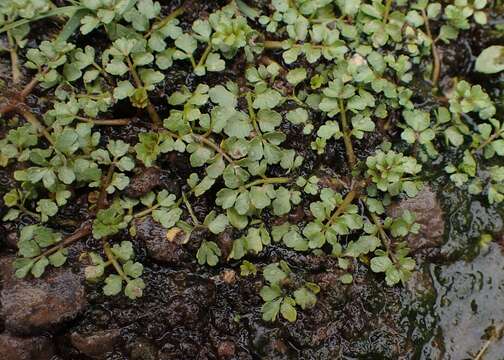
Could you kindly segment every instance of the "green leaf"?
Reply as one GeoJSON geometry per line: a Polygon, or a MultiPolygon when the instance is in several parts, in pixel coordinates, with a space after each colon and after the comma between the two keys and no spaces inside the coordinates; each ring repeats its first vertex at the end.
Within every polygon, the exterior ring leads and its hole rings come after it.
{"type": "Polygon", "coordinates": [[[280,268],[277,262],[273,264],[270,264],[265,267],[263,271],[263,275],[266,281],[273,285],[281,283],[281,282],[287,278],[288,274],[281,269],[280,268]]]}
{"type": "Polygon", "coordinates": [[[273,209],[273,213],[278,216],[286,214],[291,211],[290,198],[290,193],[286,188],[282,187],[276,191],[276,196],[272,203],[273,209]]]}
{"type": "MultiPolygon", "coordinates": [[[[124,292],[126,296],[132,300],[134,300],[140,297],[142,297],[143,293],[143,289],[145,289],[145,285],[144,281],[140,278],[136,278],[136,279],[129,281],[126,286],[124,292]]],[[[114,295],[116,294],[111,294],[114,295]]]]}
{"type": "Polygon", "coordinates": [[[134,93],[135,89],[131,83],[129,81],[125,80],[126,81],[119,81],[113,93],[115,99],[119,100],[132,96],[134,93]]]}
{"type": "Polygon", "coordinates": [[[125,74],[129,70],[122,60],[116,59],[112,59],[111,62],[106,65],[105,70],[109,74],[117,76],[121,76],[125,74]]]}
{"type": "Polygon", "coordinates": [[[263,300],[263,301],[267,302],[272,301],[280,297],[282,294],[280,287],[277,285],[274,285],[270,286],[263,286],[260,291],[260,295],[263,300]]]}
{"type": "Polygon", "coordinates": [[[218,262],[221,255],[221,250],[215,242],[207,241],[203,241],[196,255],[199,264],[202,265],[207,264],[211,266],[215,266],[218,262]]]}
{"type": "Polygon", "coordinates": [[[295,86],[306,79],[307,75],[306,70],[305,68],[295,68],[297,69],[290,70],[287,75],[286,78],[288,82],[295,86]]]}
{"type": "Polygon", "coordinates": [[[275,107],[280,103],[282,99],[282,95],[276,90],[269,89],[257,95],[253,103],[253,107],[257,109],[271,109],[275,107]]]}
{"type": "Polygon", "coordinates": [[[126,275],[131,277],[133,278],[137,278],[141,276],[143,272],[143,265],[138,262],[134,262],[130,260],[123,265],[123,269],[126,275]]]}
{"type": "Polygon", "coordinates": [[[177,221],[179,221],[182,214],[182,210],[178,208],[175,208],[168,211],[163,209],[161,210],[155,210],[152,212],[152,216],[154,220],[158,222],[164,227],[168,229],[172,227],[176,224],[177,221]]]}
{"type": "Polygon", "coordinates": [[[291,123],[295,125],[299,124],[303,124],[307,122],[308,120],[308,113],[305,109],[301,108],[297,108],[297,109],[289,111],[286,116],[287,120],[291,122],[291,123]]]}
{"type": "Polygon", "coordinates": [[[225,71],[226,64],[224,60],[222,59],[218,53],[210,53],[207,58],[205,64],[206,67],[208,71],[215,72],[225,71]]]}
{"type": "Polygon", "coordinates": [[[371,269],[372,271],[377,273],[382,272],[386,272],[390,267],[394,267],[392,262],[387,255],[382,255],[384,256],[377,256],[372,258],[370,262],[371,269]]]}
{"type": "Polygon", "coordinates": [[[128,261],[129,260],[134,256],[134,252],[132,243],[129,241],[123,241],[119,244],[114,244],[112,248],[111,249],[112,253],[118,258],[124,261],[128,261]]]}
{"type": "Polygon", "coordinates": [[[192,55],[192,53],[196,50],[197,46],[197,41],[191,35],[187,34],[181,34],[183,35],[179,36],[175,42],[176,47],[183,51],[188,55],[192,55]]]}
{"type": "Polygon", "coordinates": [[[22,278],[26,277],[32,268],[35,262],[33,259],[23,258],[18,259],[14,260],[13,264],[15,269],[16,269],[15,274],[17,278],[22,278]]]}
{"type": "Polygon", "coordinates": [[[333,137],[336,139],[341,138],[342,134],[340,131],[338,123],[334,121],[326,121],[326,123],[320,127],[318,131],[317,132],[317,136],[318,136],[324,139],[329,139],[333,137]]]}
{"type": "Polygon", "coordinates": [[[59,267],[63,265],[66,262],[67,258],[65,252],[66,254],[66,250],[58,250],[58,251],[48,257],[50,264],[55,267],[59,267]]]}
{"type": "Polygon", "coordinates": [[[105,284],[107,284],[103,287],[103,291],[104,295],[108,296],[112,296],[116,295],[120,293],[122,289],[122,279],[119,275],[111,274],[105,280],[105,284]]]}
{"type": "Polygon", "coordinates": [[[267,193],[267,191],[266,187],[253,186],[250,190],[250,200],[253,206],[257,209],[262,209],[270,205],[271,204],[271,200],[267,193]]]}
{"type": "Polygon", "coordinates": [[[45,256],[41,258],[41,259],[34,263],[33,267],[31,268],[31,272],[34,277],[39,278],[44,272],[47,265],[49,265],[49,260],[45,256]]]}
{"type": "Polygon", "coordinates": [[[475,71],[487,74],[492,74],[500,72],[504,70],[504,46],[497,45],[493,45],[483,50],[477,58],[475,64],[475,71]]]}
{"type": "Polygon", "coordinates": [[[304,287],[301,287],[301,288],[295,291],[294,292],[294,297],[297,304],[304,310],[312,307],[316,304],[317,300],[317,299],[314,293],[308,289],[304,287]]]}
{"type": "Polygon", "coordinates": [[[262,109],[257,112],[257,120],[259,124],[261,131],[266,132],[270,132],[275,130],[275,128],[281,124],[282,119],[281,115],[277,112],[272,110],[266,109],[262,109]]]}
{"type": "Polygon", "coordinates": [[[164,76],[161,72],[150,69],[147,69],[143,68],[139,70],[139,75],[143,83],[146,87],[149,87],[164,80],[164,76]]]}
{"type": "Polygon", "coordinates": [[[105,269],[103,263],[99,265],[89,266],[85,267],[84,272],[86,280],[91,281],[95,281],[101,278],[104,274],[105,269]]]}
{"type": "Polygon", "coordinates": [[[219,233],[223,232],[229,223],[227,216],[223,214],[219,214],[215,219],[208,224],[208,227],[211,232],[215,234],[219,234],[219,233]]]}
{"type": "Polygon", "coordinates": [[[216,86],[211,88],[208,93],[212,102],[225,107],[235,108],[237,104],[237,96],[220,84],[216,86]]]}
{"type": "Polygon", "coordinates": [[[280,311],[280,305],[283,299],[280,299],[282,298],[267,302],[262,306],[261,310],[262,314],[262,318],[264,321],[268,321],[272,322],[275,321],[280,311]]]}
{"type": "Polygon", "coordinates": [[[280,308],[280,312],[284,318],[290,322],[295,322],[297,318],[297,312],[294,306],[293,301],[289,301],[286,299],[292,299],[290,298],[284,298],[280,308]]]}
{"type": "Polygon", "coordinates": [[[56,203],[51,200],[47,199],[42,199],[37,202],[37,206],[36,209],[41,215],[41,221],[44,222],[48,221],[48,219],[56,214],[58,210],[58,205],[57,207],[56,203]]]}

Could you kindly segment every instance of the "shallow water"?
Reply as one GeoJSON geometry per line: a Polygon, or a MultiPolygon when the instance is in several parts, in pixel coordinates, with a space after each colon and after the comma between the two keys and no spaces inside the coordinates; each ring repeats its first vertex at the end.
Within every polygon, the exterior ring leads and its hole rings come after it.
{"type": "MultiPolygon", "coordinates": [[[[472,261],[460,260],[448,265],[430,265],[430,273],[434,281],[434,287],[437,295],[433,311],[437,319],[437,325],[436,336],[424,347],[421,359],[445,359],[449,360],[472,359],[485,344],[485,331],[492,326],[499,327],[504,324],[504,257],[499,246],[492,243],[487,249],[482,250],[480,254],[472,261]]],[[[485,353],[483,359],[504,359],[504,340],[500,339],[492,342],[485,353]]]]}

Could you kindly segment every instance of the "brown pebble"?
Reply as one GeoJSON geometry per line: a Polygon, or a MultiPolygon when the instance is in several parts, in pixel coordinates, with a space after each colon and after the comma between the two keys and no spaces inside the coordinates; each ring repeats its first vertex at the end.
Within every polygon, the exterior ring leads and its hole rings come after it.
{"type": "Polygon", "coordinates": [[[230,270],[224,270],[221,274],[221,280],[227,284],[234,284],[236,281],[236,272],[233,270],[232,270],[228,269],[230,270]]]}
{"type": "Polygon", "coordinates": [[[235,345],[233,341],[228,340],[221,342],[218,346],[218,351],[217,349],[219,359],[227,359],[235,355],[236,349],[235,345]]]}

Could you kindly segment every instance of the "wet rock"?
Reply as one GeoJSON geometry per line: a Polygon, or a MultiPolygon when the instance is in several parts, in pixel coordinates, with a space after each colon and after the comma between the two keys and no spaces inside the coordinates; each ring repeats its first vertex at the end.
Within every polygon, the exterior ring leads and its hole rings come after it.
{"type": "Polygon", "coordinates": [[[1,315],[5,320],[5,328],[12,333],[22,335],[35,334],[41,331],[53,329],[64,322],[75,318],[87,305],[84,286],[79,275],[75,274],[68,268],[50,269],[39,279],[32,278],[20,279],[15,277],[12,265],[13,257],[5,257],[0,260],[0,269],[3,282],[3,287],[0,295],[1,307],[1,315]]]}
{"type": "Polygon", "coordinates": [[[178,199],[181,195],[181,184],[185,184],[185,179],[186,178],[182,179],[178,176],[174,176],[174,171],[163,170],[161,174],[160,181],[160,188],[166,189],[169,193],[174,194],[178,199]]]}
{"type": "Polygon", "coordinates": [[[154,360],[158,359],[157,354],[158,350],[156,346],[147,339],[143,338],[139,338],[132,344],[130,352],[130,358],[133,360],[154,360]]]}
{"type": "Polygon", "coordinates": [[[420,271],[414,271],[411,277],[408,281],[406,285],[407,289],[418,298],[431,297],[435,297],[435,291],[433,282],[431,277],[428,272],[420,271]]]}
{"type": "Polygon", "coordinates": [[[129,185],[125,190],[126,195],[130,197],[137,198],[142,196],[146,194],[155,188],[160,185],[161,176],[161,172],[159,168],[153,167],[147,167],[149,168],[142,169],[140,173],[136,174],[131,180],[129,185]]]}
{"type": "Polygon", "coordinates": [[[150,257],[156,260],[173,264],[189,261],[191,257],[187,250],[184,248],[185,234],[181,231],[175,233],[177,228],[173,228],[169,230],[165,229],[158,223],[149,216],[135,222],[137,235],[137,238],[144,242],[150,257]]]}
{"type": "Polygon", "coordinates": [[[406,239],[410,248],[413,252],[417,250],[436,247],[442,245],[445,223],[441,207],[436,195],[429,186],[425,186],[416,197],[404,199],[397,203],[392,205],[388,210],[388,214],[393,217],[398,217],[406,210],[412,211],[416,218],[416,222],[420,224],[420,229],[418,234],[410,234],[406,239]]]}
{"type": "Polygon", "coordinates": [[[110,330],[99,331],[89,334],[82,334],[74,331],[70,336],[70,340],[73,346],[86,356],[96,359],[105,359],[107,353],[113,351],[114,346],[120,339],[120,333],[119,329],[114,329],[110,330]]]}
{"type": "Polygon", "coordinates": [[[2,239],[2,241],[8,248],[17,250],[17,246],[18,236],[16,231],[14,231],[8,232],[5,228],[1,227],[0,228],[0,232],[2,232],[2,235],[0,235],[0,239],[2,239]]]}
{"type": "Polygon", "coordinates": [[[33,337],[18,337],[4,333],[5,334],[0,334],[0,358],[3,360],[50,360],[54,354],[54,347],[52,341],[47,336],[33,337]]]}
{"type": "Polygon", "coordinates": [[[172,295],[168,302],[166,309],[166,323],[173,327],[182,325],[187,326],[202,326],[206,321],[205,317],[208,309],[215,301],[215,283],[211,280],[198,277],[188,276],[182,272],[172,277],[172,284],[169,289],[172,295]]]}
{"type": "Polygon", "coordinates": [[[319,285],[322,290],[332,290],[336,289],[341,290],[345,288],[341,283],[340,278],[345,272],[336,270],[338,272],[329,272],[329,271],[321,273],[315,274],[310,277],[310,282],[311,281],[319,285]]]}
{"type": "Polygon", "coordinates": [[[235,345],[233,341],[222,341],[218,346],[217,351],[219,359],[228,359],[234,356],[236,351],[235,345]]]}

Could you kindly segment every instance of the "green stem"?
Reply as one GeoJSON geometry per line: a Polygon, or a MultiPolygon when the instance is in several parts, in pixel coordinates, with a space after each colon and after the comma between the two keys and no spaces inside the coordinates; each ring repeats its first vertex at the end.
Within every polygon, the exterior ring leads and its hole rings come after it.
{"type": "Polygon", "coordinates": [[[18,84],[20,81],[22,75],[19,68],[17,49],[17,47],[12,36],[10,31],[7,31],[7,36],[9,48],[9,51],[11,59],[12,79],[14,84],[18,84]]]}
{"type": "Polygon", "coordinates": [[[68,16],[76,11],[84,8],[81,6],[76,6],[72,5],[72,6],[59,7],[42,14],[29,19],[23,19],[15,21],[5,25],[0,28],[0,34],[7,31],[11,30],[15,28],[47,17],[56,16],[62,16],[60,15],[68,16]]]}
{"type": "Polygon", "coordinates": [[[114,173],[115,167],[115,166],[114,162],[112,162],[109,167],[105,180],[103,182],[97,202],[97,207],[99,211],[105,207],[106,193],[107,195],[106,190],[107,188],[110,184],[114,173]]]}
{"type": "Polygon", "coordinates": [[[250,118],[254,129],[257,135],[257,136],[262,137],[262,134],[257,124],[256,115],[254,110],[253,107],[252,93],[250,91],[246,93],[246,95],[247,105],[250,118]]]}
{"type": "MultiPolygon", "coordinates": [[[[149,98],[147,98],[147,111],[152,121],[155,128],[160,128],[162,127],[162,123],[159,115],[155,109],[149,98]]],[[[144,86],[129,56],[126,57],[126,58],[128,66],[134,80],[137,89],[138,88],[143,88],[144,86]]]]}
{"type": "Polygon", "coordinates": [[[223,158],[227,160],[229,163],[234,164],[234,160],[224,151],[216,144],[212,141],[212,140],[200,135],[196,134],[193,133],[192,136],[195,140],[206,145],[214,150],[223,156],[223,158]]]}
{"type": "Polygon", "coordinates": [[[324,226],[324,230],[325,230],[331,226],[334,222],[346,209],[353,201],[359,194],[359,190],[358,189],[354,189],[347,194],[343,200],[343,201],[336,210],[324,226]]]}
{"type": "Polygon", "coordinates": [[[133,214],[133,218],[141,218],[148,215],[161,206],[158,204],[139,212],[135,214],[133,214]]]}
{"type": "Polygon", "coordinates": [[[283,41],[269,40],[267,40],[263,42],[263,47],[266,49],[282,49],[283,47],[283,41]]]}
{"type": "Polygon", "coordinates": [[[273,178],[269,178],[259,179],[251,182],[243,186],[246,190],[247,189],[253,186],[261,185],[266,184],[282,184],[287,183],[291,181],[291,178],[285,177],[277,177],[273,178]]]}
{"type": "Polygon", "coordinates": [[[493,134],[486,140],[475,149],[472,150],[471,153],[472,154],[481,150],[489,144],[494,140],[500,136],[504,131],[504,130],[500,132],[496,132],[493,134]]]}
{"type": "Polygon", "coordinates": [[[40,221],[40,215],[27,209],[21,204],[18,205],[18,206],[20,210],[24,213],[25,213],[30,216],[39,221],[40,221]]]}
{"type": "Polygon", "coordinates": [[[343,99],[338,99],[340,111],[342,125],[343,131],[343,137],[346,150],[347,157],[350,169],[354,169],[356,164],[356,157],[354,153],[351,138],[351,133],[347,121],[345,105],[343,99]]]}
{"type": "Polygon", "coordinates": [[[79,229],[65,239],[63,241],[47,250],[33,259],[35,262],[58,251],[87,236],[92,233],[92,226],[91,222],[87,222],[79,229]]]}
{"type": "Polygon", "coordinates": [[[117,262],[117,260],[111,250],[109,242],[105,242],[103,246],[104,247],[104,251],[107,257],[107,258],[111,263],[112,264],[116,271],[126,283],[130,283],[130,279],[128,277],[124,272],[121,265],[117,262]]]}
{"type": "Polygon", "coordinates": [[[77,119],[94,125],[101,126],[99,125],[110,126],[118,126],[125,125],[129,124],[129,123],[131,119],[127,118],[121,119],[103,119],[105,120],[98,119],[94,119],[82,117],[77,117],[77,119]]]}
{"type": "Polygon", "coordinates": [[[295,93],[292,93],[294,94],[286,98],[293,101],[297,103],[299,106],[306,107],[306,104],[297,97],[295,93]]]}
{"type": "Polygon", "coordinates": [[[374,223],[377,227],[381,238],[382,239],[382,243],[385,248],[387,252],[390,256],[391,260],[396,264],[397,260],[391,248],[391,241],[389,237],[386,233],[380,220],[375,213],[374,213],[368,209],[368,211],[374,223]]]}
{"type": "Polygon", "coordinates": [[[52,146],[55,146],[55,142],[54,140],[48,131],[36,117],[34,114],[26,110],[21,110],[20,112],[27,121],[38,131],[43,135],[52,146]]]}
{"type": "Polygon", "coordinates": [[[209,43],[205,49],[205,50],[200,59],[196,67],[204,66],[203,65],[207,58],[210,53],[212,48],[211,43],[209,43]]]}
{"type": "Polygon", "coordinates": [[[144,36],[144,38],[148,38],[155,31],[163,27],[175,18],[181,15],[185,12],[185,8],[181,7],[180,7],[158,22],[155,23],[149,31],[144,36]]]}
{"type": "Polygon", "coordinates": [[[194,68],[192,69],[196,69],[197,65],[193,56],[190,56],[189,58],[192,66],[194,68]]]}
{"type": "Polygon", "coordinates": [[[427,35],[431,41],[431,45],[433,60],[432,83],[434,87],[436,86],[440,76],[441,64],[439,53],[435,44],[436,40],[433,37],[431,31],[428,17],[425,11],[426,10],[422,10],[422,16],[424,20],[427,35]]]}
{"type": "Polygon", "coordinates": [[[385,6],[384,14],[383,19],[383,23],[384,25],[387,24],[393,0],[387,0],[385,6]]]}
{"type": "Polygon", "coordinates": [[[197,218],[193,211],[192,207],[188,201],[186,196],[184,192],[182,195],[182,197],[183,201],[193,221],[195,226],[199,226],[200,224],[200,223],[197,218]]]}

